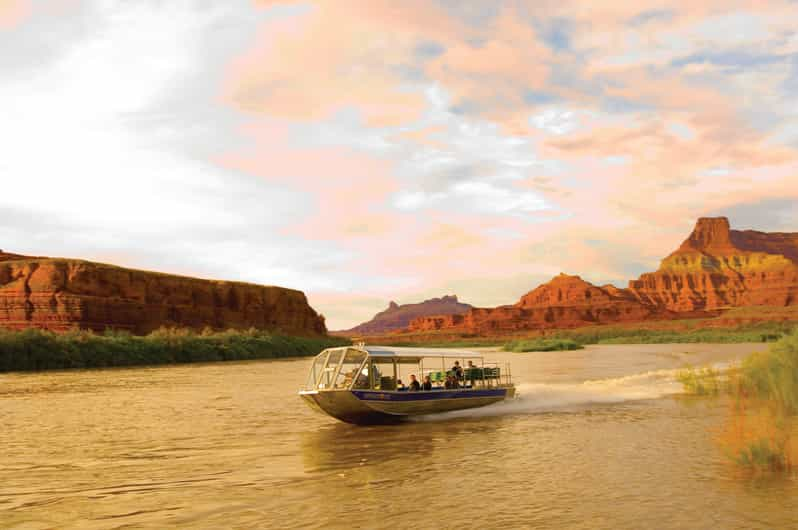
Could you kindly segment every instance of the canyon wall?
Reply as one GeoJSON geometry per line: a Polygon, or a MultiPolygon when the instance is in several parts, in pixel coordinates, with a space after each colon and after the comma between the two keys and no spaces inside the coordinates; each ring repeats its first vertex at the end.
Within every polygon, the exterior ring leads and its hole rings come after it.
{"type": "Polygon", "coordinates": [[[676,311],[711,310],[743,306],[786,306],[798,304],[798,234],[730,230],[727,218],[701,218],[694,231],[677,250],[664,259],[656,272],[644,274],[639,279],[630,282],[629,289],[643,303],[676,311]]]}
{"type": "Polygon", "coordinates": [[[798,305],[798,233],[768,233],[749,230],[743,231],[731,230],[727,218],[700,218],[693,231],[677,250],[665,258],[657,271],[644,274],[624,289],[610,285],[598,287],[576,276],[560,275],[523,296],[516,305],[493,308],[474,308],[461,315],[438,315],[414,319],[405,330],[411,333],[446,331],[482,335],[510,333],[518,331],[570,328],[594,324],[635,322],[716,315],[729,308],[747,306],[773,306],[782,307],[798,305]]]}
{"type": "Polygon", "coordinates": [[[206,327],[217,329],[246,329],[251,327],[294,335],[317,335],[326,333],[324,318],[310,307],[303,292],[291,289],[234,282],[206,280],[123,268],[115,266],[73,259],[30,258],[0,251],[0,326],[15,329],[35,327],[59,331],[77,327],[101,331],[109,328],[128,330],[137,334],[144,334],[163,326],[202,329],[206,327]]]}

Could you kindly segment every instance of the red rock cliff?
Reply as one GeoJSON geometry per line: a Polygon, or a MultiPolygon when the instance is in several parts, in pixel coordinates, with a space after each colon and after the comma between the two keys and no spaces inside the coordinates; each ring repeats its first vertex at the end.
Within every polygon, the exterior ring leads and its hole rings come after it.
{"type": "Polygon", "coordinates": [[[785,306],[798,305],[798,233],[771,233],[731,230],[727,218],[699,218],[694,230],[677,250],[664,259],[656,272],[644,274],[637,280],[631,281],[627,290],[612,286],[597,287],[576,276],[561,275],[525,295],[513,306],[502,306],[495,308],[475,308],[462,315],[430,316],[413,320],[407,329],[410,333],[445,330],[485,335],[553,328],[568,328],[600,323],[629,322],[687,317],[738,306],[785,306]]]}
{"type": "Polygon", "coordinates": [[[627,291],[618,289],[613,286],[597,287],[576,276],[561,274],[523,296],[519,302],[512,306],[502,306],[495,308],[474,308],[463,315],[435,316],[415,319],[409,324],[408,331],[415,332],[457,329],[467,333],[498,334],[524,330],[578,327],[593,324],[638,321],[654,318],[673,318],[670,312],[643,304],[627,291]]]}
{"type": "Polygon", "coordinates": [[[764,305],[783,306],[798,304],[798,233],[770,233],[730,230],[727,218],[700,218],[692,233],[677,250],[664,259],[656,272],[644,274],[637,280],[630,282],[629,289],[641,302],[675,311],[711,310],[740,306],[764,305]]]}
{"type": "Polygon", "coordinates": [[[392,301],[387,309],[377,314],[370,320],[342,333],[364,335],[386,333],[407,327],[413,319],[430,315],[448,315],[461,314],[466,312],[473,306],[459,302],[457,296],[450,295],[426,300],[420,303],[399,305],[392,301]]]}
{"type": "Polygon", "coordinates": [[[102,331],[107,328],[125,329],[142,335],[162,326],[174,326],[201,329],[207,326],[218,329],[246,329],[252,327],[297,335],[326,334],[324,319],[310,307],[303,292],[290,289],[234,282],[206,280],[123,268],[110,265],[70,259],[30,258],[0,252],[0,326],[18,329],[33,327],[61,330],[77,327],[102,331]]]}

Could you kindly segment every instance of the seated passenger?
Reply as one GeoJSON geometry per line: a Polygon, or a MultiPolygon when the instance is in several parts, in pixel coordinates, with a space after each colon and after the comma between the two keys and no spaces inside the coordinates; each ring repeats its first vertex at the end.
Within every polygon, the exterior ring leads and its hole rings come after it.
{"type": "Polygon", "coordinates": [[[415,375],[410,375],[411,382],[410,382],[409,386],[409,390],[412,391],[419,391],[421,387],[421,386],[417,379],[415,375]]]}
{"type": "Polygon", "coordinates": [[[445,389],[450,389],[454,388],[453,385],[453,381],[455,381],[455,379],[452,375],[448,375],[447,374],[446,379],[444,386],[445,389]]]}
{"type": "Polygon", "coordinates": [[[432,383],[429,375],[426,376],[424,376],[424,378],[422,386],[422,390],[423,390],[427,391],[432,390],[432,383]]]}
{"type": "Polygon", "coordinates": [[[466,370],[470,384],[473,386],[477,377],[477,368],[470,359],[467,366],[466,370]]]}
{"type": "Polygon", "coordinates": [[[453,366],[451,370],[458,381],[459,380],[463,380],[463,368],[460,366],[459,361],[455,361],[453,366]]]}
{"type": "Polygon", "coordinates": [[[399,391],[404,391],[407,389],[401,379],[400,378],[397,382],[397,387],[395,388],[399,391]]]}

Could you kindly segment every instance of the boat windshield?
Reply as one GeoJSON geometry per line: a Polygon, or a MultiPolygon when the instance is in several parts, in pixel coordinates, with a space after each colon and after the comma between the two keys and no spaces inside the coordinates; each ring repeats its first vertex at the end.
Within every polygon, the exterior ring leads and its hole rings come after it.
{"type": "Polygon", "coordinates": [[[336,389],[349,388],[353,382],[359,379],[368,380],[367,374],[361,374],[361,368],[367,356],[365,352],[356,349],[346,348],[338,348],[326,350],[317,356],[313,363],[306,387],[310,390],[317,389],[336,389]]]}

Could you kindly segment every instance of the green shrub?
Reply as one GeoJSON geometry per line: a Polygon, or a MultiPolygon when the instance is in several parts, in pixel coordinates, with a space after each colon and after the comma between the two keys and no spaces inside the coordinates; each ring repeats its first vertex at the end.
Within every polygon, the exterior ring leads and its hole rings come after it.
{"type": "Polygon", "coordinates": [[[314,355],[325,348],[349,344],[349,340],[333,337],[290,337],[253,329],[216,332],[206,329],[199,333],[185,329],[161,328],[146,336],[136,336],[124,331],[108,331],[98,334],[83,330],[72,330],[61,334],[35,329],[16,331],[0,329],[0,372],[144,365],[259,359],[314,355]]]}
{"type": "Polygon", "coordinates": [[[698,395],[718,395],[723,387],[720,372],[709,367],[700,369],[692,368],[687,368],[678,372],[677,379],[683,386],[687,393],[698,395]]]}
{"type": "Polygon", "coordinates": [[[581,344],[571,339],[531,339],[527,340],[520,340],[509,342],[503,346],[503,351],[522,352],[527,352],[538,351],[536,352],[552,351],[575,350],[584,348],[581,344]]]}

